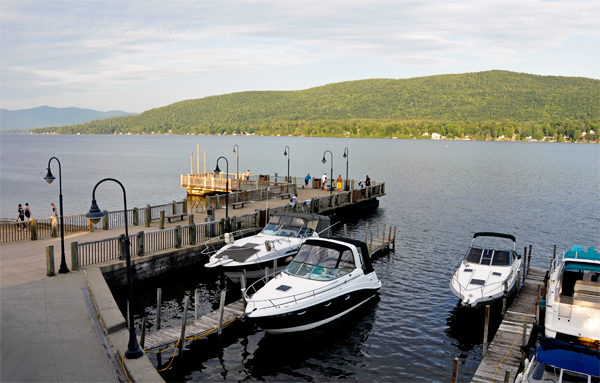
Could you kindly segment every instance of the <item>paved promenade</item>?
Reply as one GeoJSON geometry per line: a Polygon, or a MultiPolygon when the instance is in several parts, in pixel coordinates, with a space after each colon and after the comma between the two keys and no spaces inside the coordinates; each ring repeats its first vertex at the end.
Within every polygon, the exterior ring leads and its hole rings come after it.
{"type": "MultiPolygon", "coordinates": [[[[46,246],[54,246],[55,268],[58,272],[61,259],[60,237],[0,244],[0,346],[1,350],[0,377],[1,382],[109,382],[128,381],[120,367],[120,361],[114,361],[113,356],[107,353],[89,310],[85,292],[86,282],[84,271],[99,265],[86,266],[78,271],[46,277],[46,246]]],[[[84,242],[116,237],[125,232],[124,227],[107,230],[99,230],[92,233],[84,232],[65,236],[65,254],[67,265],[71,270],[70,244],[75,241],[84,242]]],[[[229,216],[247,214],[266,207],[266,201],[245,204],[244,208],[235,209],[229,208],[229,216]]],[[[302,201],[326,195],[325,191],[314,189],[298,189],[298,200],[302,201]]],[[[142,230],[146,232],[158,230],[158,221],[153,221],[151,227],[129,226],[130,235],[142,230]]],[[[276,198],[268,201],[268,207],[277,207],[290,202],[276,198]]],[[[166,223],[164,228],[187,225],[188,220],[166,223]]],[[[194,218],[195,223],[204,222],[205,214],[197,213],[194,218]]],[[[216,219],[225,218],[225,208],[216,211],[216,219]]]]}

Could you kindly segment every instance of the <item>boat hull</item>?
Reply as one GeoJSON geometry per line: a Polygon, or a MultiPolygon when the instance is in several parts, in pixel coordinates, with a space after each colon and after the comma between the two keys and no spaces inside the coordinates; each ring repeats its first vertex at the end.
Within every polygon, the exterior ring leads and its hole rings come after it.
{"type": "Polygon", "coordinates": [[[323,300],[310,306],[300,308],[296,307],[290,310],[282,310],[276,314],[264,316],[255,316],[249,315],[249,319],[267,332],[275,334],[304,331],[318,327],[339,318],[348,313],[375,297],[380,287],[375,288],[359,290],[348,292],[330,299],[323,300]]]}

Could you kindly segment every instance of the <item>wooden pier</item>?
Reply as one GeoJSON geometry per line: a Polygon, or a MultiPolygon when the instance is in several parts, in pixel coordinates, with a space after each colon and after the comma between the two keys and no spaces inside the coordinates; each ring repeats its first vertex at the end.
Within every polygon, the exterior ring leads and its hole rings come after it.
{"type": "MultiPolygon", "coordinates": [[[[197,319],[187,322],[185,330],[185,340],[199,339],[208,335],[216,331],[218,327],[219,319],[219,310],[217,310],[202,316],[197,319]]],[[[180,324],[175,326],[158,330],[145,335],[144,350],[163,349],[173,344],[177,343],[181,336],[182,325],[180,324]]],[[[223,317],[222,323],[224,328],[233,323],[240,316],[244,313],[244,305],[241,299],[228,305],[224,306],[223,317]]]]}
{"type": "Polygon", "coordinates": [[[507,371],[510,375],[509,381],[514,381],[522,359],[521,346],[523,342],[523,328],[527,323],[526,343],[528,340],[535,321],[538,295],[538,288],[540,284],[543,292],[546,269],[530,267],[528,274],[510,308],[506,313],[474,376],[471,382],[483,382],[487,383],[504,381],[507,371]]]}

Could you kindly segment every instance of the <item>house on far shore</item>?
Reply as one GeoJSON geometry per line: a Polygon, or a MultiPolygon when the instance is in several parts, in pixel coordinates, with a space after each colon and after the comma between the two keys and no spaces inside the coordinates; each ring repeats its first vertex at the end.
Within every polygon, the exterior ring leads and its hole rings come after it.
{"type": "Polygon", "coordinates": [[[441,137],[439,133],[435,132],[434,131],[431,135],[431,139],[439,140],[441,137]]]}

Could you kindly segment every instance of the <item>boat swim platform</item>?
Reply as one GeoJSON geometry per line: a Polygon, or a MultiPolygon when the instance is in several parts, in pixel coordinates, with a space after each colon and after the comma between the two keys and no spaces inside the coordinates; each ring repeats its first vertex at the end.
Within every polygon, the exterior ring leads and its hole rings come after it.
{"type": "MultiPolygon", "coordinates": [[[[203,338],[217,331],[220,313],[218,309],[196,319],[186,321],[185,336],[186,341],[190,341],[203,338]]],[[[145,334],[144,345],[143,350],[163,350],[177,343],[181,336],[181,331],[182,323],[173,326],[151,332],[145,334]]],[[[388,237],[385,236],[385,226],[383,235],[372,237],[367,244],[372,259],[381,256],[395,248],[395,231],[390,228],[388,237]]],[[[223,329],[234,323],[240,316],[244,314],[245,309],[243,299],[241,299],[224,306],[222,328],[223,329]]],[[[141,342],[141,336],[138,334],[138,342],[141,342]]]]}
{"type": "Polygon", "coordinates": [[[471,381],[479,383],[503,382],[507,371],[511,374],[509,381],[515,380],[522,358],[521,346],[523,342],[522,335],[524,325],[527,324],[526,342],[528,341],[533,327],[532,323],[536,320],[536,311],[538,284],[544,292],[544,281],[547,269],[531,267],[520,289],[506,313],[496,333],[471,381]]]}

